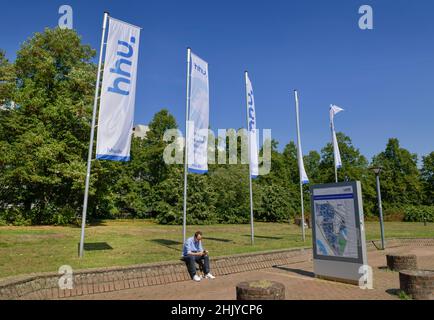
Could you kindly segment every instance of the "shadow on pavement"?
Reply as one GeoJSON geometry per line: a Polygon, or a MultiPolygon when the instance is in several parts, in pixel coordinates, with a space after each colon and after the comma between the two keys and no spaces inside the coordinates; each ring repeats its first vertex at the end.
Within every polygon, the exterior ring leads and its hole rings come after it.
{"type": "Polygon", "coordinates": [[[390,271],[392,272],[393,271],[389,269],[388,266],[379,266],[378,268],[379,270],[390,271]]]}
{"type": "Polygon", "coordinates": [[[280,266],[273,266],[273,268],[274,268],[290,272],[294,273],[308,277],[315,278],[315,274],[312,272],[300,269],[297,269],[280,266]]]}
{"type": "Polygon", "coordinates": [[[392,288],[394,289],[389,289],[385,290],[385,292],[391,295],[395,296],[399,296],[399,294],[401,290],[400,289],[392,288]]]}

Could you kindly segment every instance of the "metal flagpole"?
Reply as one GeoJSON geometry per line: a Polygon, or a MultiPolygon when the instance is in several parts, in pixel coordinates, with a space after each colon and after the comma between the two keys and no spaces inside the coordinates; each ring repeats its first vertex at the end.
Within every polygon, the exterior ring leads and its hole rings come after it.
{"type": "Polygon", "coordinates": [[[251,244],[254,245],[254,225],[253,204],[253,199],[252,186],[251,165],[251,148],[249,127],[249,121],[248,102],[247,85],[248,77],[248,73],[249,72],[245,71],[245,75],[246,95],[246,102],[247,126],[248,144],[248,148],[249,170],[249,178],[250,200],[250,214],[251,236],[251,244]]]}
{"type": "Polygon", "coordinates": [[[95,92],[93,111],[91,129],[90,141],[88,155],[87,168],[85,190],[83,205],[81,235],[79,253],[79,257],[82,258],[83,256],[84,246],[85,230],[87,210],[90,179],[91,164],[93,149],[94,131],[95,127],[96,117],[99,95],[99,91],[101,75],[101,70],[103,55],[104,42],[105,38],[105,34],[109,13],[105,11],[103,20],[102,37],[101,42],[99,59],[95,92]]]}
{"type": "Polygon", "coordinates": [[[186,224],[187,202],[187,193],[188,161],[188,125],[189,117],[190,91],[190,77],[191,55],[191,49],[187,47],[187,83],[186,106],[186,117],[185,138],[184,142],[185,146],[184,169],[184,192],[183,215],[183,242],[187,241],[186,240],[186,224]]]}
{"type": "Polygon", "coordinates": [[[385,245],[384,228],[383,215],[382,206],[382,202],[380,186],[380,181],[379,174],[380,173],[376,174],[376,185],[377,189],[378,205],[380,220],[381,236],[382,250],[385,250],[385,245]]]}
{"type": "Polygon", "coordinates": [[[304,243],[305,241],[305,227],[304,206],[303,190],[302,175],[302,167],[301,169],[302,161],[301,142],[300,132],[299,113],[299,104],[298,93],[296,89],[295,92],[295,102],[296,116],[297,138],[297,151],[298,157],[299,175],[300,179],[299,180],[300,189],[301,207],[301,212],[302,216],[301,220],[302,232],[302,237],[304,243]]]}
{"type": "MultiPolygon", "coordinates": [[[[334,123],[334,119],[331,119],[331,130],[332,138],[333,152],[334,164],[335,178],[335,182],[338,183],[337,167],[336,162],[336,153],[334,141],[335,141],[334,136],[334,130],[335,132],[334,123]]],[[[337,141],[336,142],[337,144],[337,141]]]]}

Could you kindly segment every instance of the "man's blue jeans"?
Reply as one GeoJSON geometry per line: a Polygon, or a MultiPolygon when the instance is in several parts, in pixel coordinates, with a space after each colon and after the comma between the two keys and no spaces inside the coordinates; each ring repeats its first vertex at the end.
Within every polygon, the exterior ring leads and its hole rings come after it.
{"type": "Polygon", "coordinates": [[[207,256],[184,256],[183,259],[186,262],[189,274],[190,274],[191,278],[193,278],[196,273],[196,263],[202,264],[203,266],[203,270],[205,275],[209,273],[210,271],[209,257],[207,256]]]}

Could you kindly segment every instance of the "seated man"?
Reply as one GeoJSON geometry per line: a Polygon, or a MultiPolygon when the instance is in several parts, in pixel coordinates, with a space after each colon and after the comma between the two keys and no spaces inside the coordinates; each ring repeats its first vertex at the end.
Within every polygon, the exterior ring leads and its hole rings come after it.
{"type": "Polygon", "coordinates": [[[212,279],[216,278],[210,273],[209,259],[208,255],[208,251],[204,250],[201,243],[202,235],[202,231],[197,231],[193,237],[187,239],[184,244],[183,251],[183,260],[186,262],[189,274],[194,281],[201,281],[201,277],[196,274],[196,263],[203,263],[203,267],[206,279],[212,279]]]}

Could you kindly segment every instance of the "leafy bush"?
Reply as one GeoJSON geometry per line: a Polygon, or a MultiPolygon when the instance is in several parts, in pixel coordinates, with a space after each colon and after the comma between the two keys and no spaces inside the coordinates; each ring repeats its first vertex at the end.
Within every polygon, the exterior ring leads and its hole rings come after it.
{"type": "Polygon", "coordinates": [[[434,206],[424,206],[420,205],[422,206],[409,206],[405,208],[405,216],[404,221],[409,222],[434,222],[434,206]]]}
{"type": "Polygon", "coordinates": [[[290,220],[295,215],[297,211],[296,207],[296,203],[290,195],[289,191],[285,188],[280,186],[264,186],[262,189],[262,202],[260,207],[256,211],[255,217],[257,221],[272,222],[286,222],[290,220]]]}
{"type": "Polygon", "coordinates": [[[412,300],[412,299],[411,295],[406,294],[405,291],[401,290],[399,290],[398,295],[399,299],[404,300],[412,300]]]}
{"type": "Polygon", "coordinates": [[[53,214],[52,219],[52,224],[57,225],[63,225],[74,224],[78,226],[79,222],[77,218],[75,210],[71,207],[67,205],[66,206],[62,208],[53,214]]]}
{"type": "Polygon", "coordinates": [[[30,219],[26,218],[25,216],[19,208],[11,207],[13,208],[8,208],[0,212],[0,220],[4,222],[1,223],[7,225],[22,226],[28,226],[32,224],[30,219]]]}
{"type": "Polygon", "coordinates": [[[162,201],[155,205],[157,213],[156,220],[159,224],[168,225],[178,225],[182,224],[182,212],[179,210],[174,210],[174,208],[166,203],[162,201]]]}

